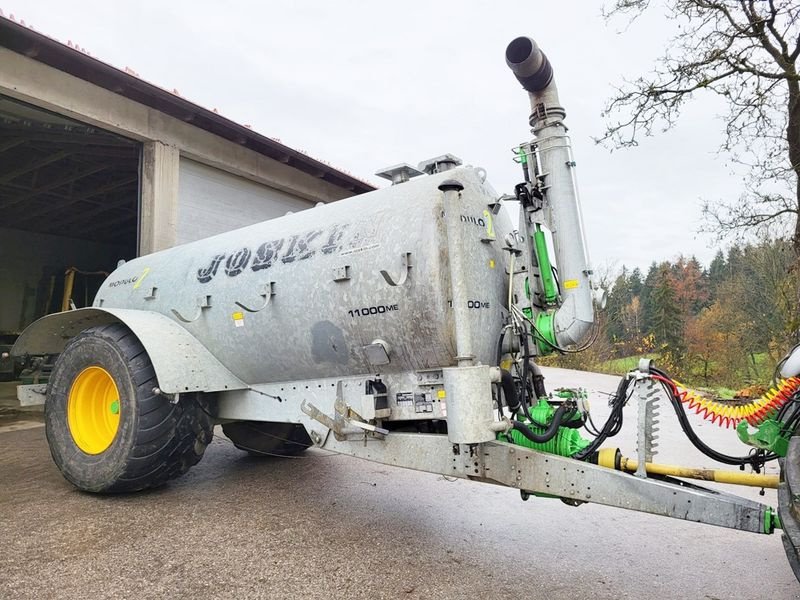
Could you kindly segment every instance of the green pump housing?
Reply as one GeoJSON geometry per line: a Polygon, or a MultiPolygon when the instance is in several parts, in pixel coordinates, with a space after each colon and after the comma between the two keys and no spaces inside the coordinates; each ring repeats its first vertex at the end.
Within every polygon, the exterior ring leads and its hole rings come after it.
{"type": "MultiPolygon", "coordinates": [[[[563,456],[571,456],[586,448],[591,443],[582,437],[577,428],[561,426],[555,436],[546,442],[542,443],[533,442],[527,438],[519,431],[513,430],[507,433],[498,434],[498,439],[509,440],[515,444],[548,453],[563,456]]],[[[518,420],[526,425],[536,433],[543,433],[552,420],[556,409],[548,402],[547,398],[540,398],[538,402],[530,411],[533,422],[529,421],[524,415],[519,415],[518,420]]],[[[565,421],[581,421],[581,416],[577,410],[566,416],[565,421]]]]}

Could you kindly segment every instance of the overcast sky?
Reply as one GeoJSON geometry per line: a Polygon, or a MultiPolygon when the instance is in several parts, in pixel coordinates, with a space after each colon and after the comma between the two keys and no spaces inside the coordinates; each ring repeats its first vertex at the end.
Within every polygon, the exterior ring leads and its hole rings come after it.
{"type": "Polygon", "coordinates": [[[130,67],[146,79],[220,113],[378,185],[374,171],[399,162],[415,163],[448,151],[485,170],[497,191],[508,194],[522,177],[509,149],[528,138],[529,99],[503,63],[505,46],[517,35],[534,37],[551,60],[573,140],[590,253],[596,268],[627,265],[645,268],[653,261],[694,254],[706,265],[718,248],[712,236],[700,233],[702,200],[738,198],[741,182],[715,151],[721,139],[720,106],[710,99],[690,105],[674,130],[646,140],[636,149],[611,152],[591,140],[603,133],[602,109],[615,84],[651,69],[670,35],[672,24],[656,12],[626,29],[626,22],[604,22],[599,1],[425,2],[359,2],[343,1],[247,2],[163,1],[128,2],[49,0],[0,0],[2,11],[63,42],[70,40],[117,67],[130,67]]]}

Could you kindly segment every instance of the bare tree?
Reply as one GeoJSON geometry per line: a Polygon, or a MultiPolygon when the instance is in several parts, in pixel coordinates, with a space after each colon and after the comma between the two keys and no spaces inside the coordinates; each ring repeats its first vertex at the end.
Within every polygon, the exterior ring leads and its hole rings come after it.
{"type": "MultiPolygon", "coordinates": [[[[624,84],[608,103],[605,115],[609,120],[602,141],[618,147],[635,146],[639,137],[672,127],[683,105],[697,93],[712,93],[723,97],[727,103],[722,151],[729,153],[733,161],[750,167],[750,174],[741,198],[735,202],[719,205],[707,202],[704,210],[713,228],[723,234],[782,223],[790,225],[794,252],[800,256],[800,79],[797,68],[800,51],[800,2],[796,0],[663,0],[659,4],[665,7],[678,30],[652,73],[624,84]]],[[[621,15],[634,19],[651,8],[651,0],[614,0],[605,13],[609,17],[621,15]]]]}

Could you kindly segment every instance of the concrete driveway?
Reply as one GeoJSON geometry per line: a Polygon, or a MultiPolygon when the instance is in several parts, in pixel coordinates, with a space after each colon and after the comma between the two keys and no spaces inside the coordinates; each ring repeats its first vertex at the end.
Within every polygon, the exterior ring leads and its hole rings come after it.
{"type": "MultiPolygon", "coordinates": [[[[159,490],[125,496],[98,497],[78,492],[61,477],[49,457],[43,428],[32,423],[22,429],[9,430],[9,422],[0,422],[0,598],[157,598],[161,597],[288,598],[628,598],[775,599],[800,597],[800,588],[789,567],[778,535],[761,536],[592,505],[569,507],[556,500],[535,499],[524,504],[513,490],[377,465],[316,450],[296,459],[253,459],[238,451],[220,434],[210,446],[203,461],[186,476],[159,490]]],[[[591,389],[597,422],[606,416],[604,392],[615,389],[616,377],[547,369],[549,389],[566,384],[591,389]]],[[[664,410],[661,462],[713,466],[685,442],[673,415],[664,410]]],[[[703,423],[697,429],[704,439],[722,449],[740,451],[734,432],[703,423]]],[[[616,439],[626,453],[634,454],[635,410],[631,406],[625,433],[616,439]]],[[[755,490],[746,490],[747,496],[774,504],[774,492],[760,498],[755,490]]]]}

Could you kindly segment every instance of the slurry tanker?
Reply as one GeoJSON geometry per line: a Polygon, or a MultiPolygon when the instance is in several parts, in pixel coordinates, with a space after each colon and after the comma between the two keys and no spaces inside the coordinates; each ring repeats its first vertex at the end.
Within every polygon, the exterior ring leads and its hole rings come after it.
{"type": "Polygon", "coordinates": [[[550,63],[532,39],[520,37],[506,47],[506,63],[530,97],[533,139],[516,148],[522,175],[513,195],[501,197],[488,183],[483,169],[463,166],[449,154],[414,168],[402,164],[382,172],[395,185],[121,263],[102,285],[91,307],[45,316],[25,330],[12,350],[16,356],[59,355],[46,386],[46,435],[54,461],[66,479],[84,492],[129,492],[156,486],[184,473],[201,459],[217,423],[234,445],[252,454],[295,455],[313,447],[381,463],[519,489],[524,500],[531,495],[559,498],[568,504],[595,503],[764,534],[780,528],[792,567],[798,573],[800,473],[800,441],[793,436],[800,420],[800,352],[789,353],[771,390],[760,399],[734,405],[703,398],[683,388],[647,359],[618,383],[605,424],[594,426],[584,389],[547,390],[535,358],[554,352],[580,352],[596,336],[595,313],[605,294],[593,284],[576,185],[576,168],[550,63]],[[663,465],[653,462],[657,405],[670,404],[690,442],[713,460],[743,469],[711,470],[663,465]],[[687,409],[735,430],[747,446],[739,457],[710,448],[693,431],[687,409]],[[690,478],[778,488],[778,509],[724,492],[687,483],[690,478]],[[636,404],[637,456],[627,457],[605,443],[621,430],[626,405],[636,404]],[[514,228],[502,200],[519,201],[519,226],[514,228]],[[763,475],[762,467],[769,460],[780,460],[782,477],[763,475]]]}

